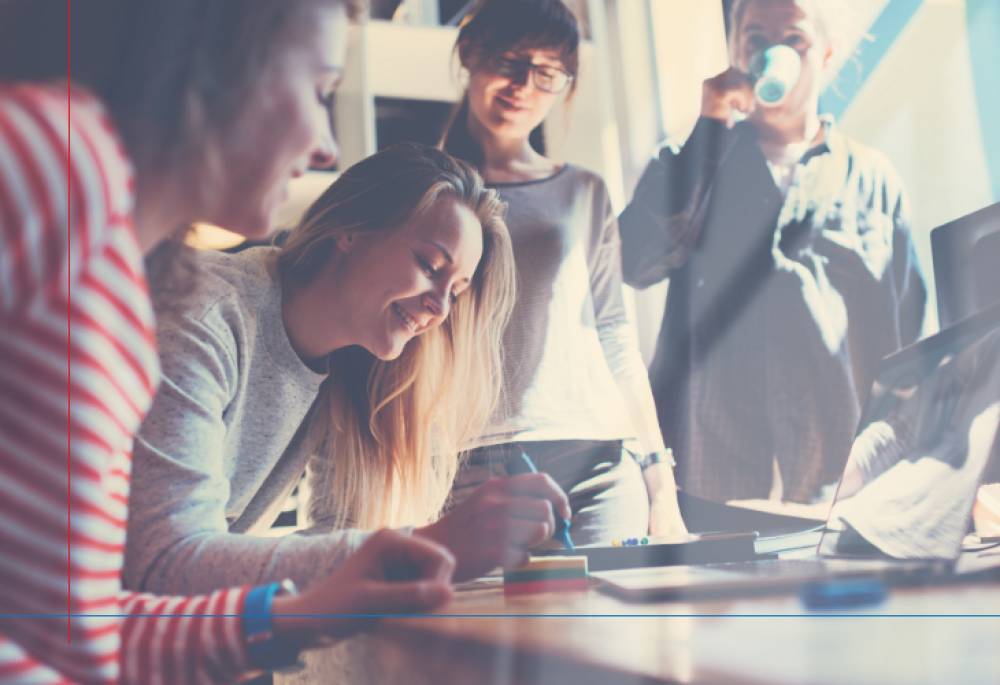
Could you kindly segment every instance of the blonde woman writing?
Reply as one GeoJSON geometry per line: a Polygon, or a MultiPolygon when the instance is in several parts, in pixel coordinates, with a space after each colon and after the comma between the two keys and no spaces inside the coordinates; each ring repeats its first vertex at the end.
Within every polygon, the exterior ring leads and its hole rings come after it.
{"type": "MultiPolygon", "coordinates": [[[[286,577],[302,583],[340,563],[378,525],[428,523],[438,516],[456,471],[458,447],[483,427],[497,398],[499,369],[498,339],[509,314],[514,282],[511,252],[500,201],[469,167],[432,148],[410,145],[389,149],[352,167],[320,197],[282,248],[253,248],[234,255],[213,253],[200,255],[201,278],[195,293],[158,297],[164,382],[136,443],[125,580],[135,588],[187,590],[286,577]],[[336,509],[307,535],[266,538],[247,534],[269,527],[312,456],[331,469],[324,485],[336,492],[336,509]]],[[[553,510],[567,516],[569,503],[555,484],[545,476],[525,476],[486,487],[477,498],[484,510],[498,515],[471,522],[472,536],[438,534],[460,526],[432,526],[416,531],[445,544],[457,557],[458,578],[470,578],[498,565],[520,562],[527,546],[553,534],[553,510]]]]}

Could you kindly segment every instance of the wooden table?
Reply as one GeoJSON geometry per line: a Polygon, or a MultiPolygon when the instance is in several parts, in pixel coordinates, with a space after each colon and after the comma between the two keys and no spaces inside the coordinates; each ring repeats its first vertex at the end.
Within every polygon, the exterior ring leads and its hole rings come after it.
{"type": "Polygon", "coordinates": [[[885,602],[862,612],[818,615],[807,611],[795,595],[726,601],[687,603],[629,604],[593,589],[571,594],[546,594],[505,598],[499,587],[465,590],[438,616],[384,620],[371,634],[309,656],[310,670],[297,676],[275,679],[278,684],[339,683],[487,684],[532,683],[583,685],[613,683],[882,684],[889,683],[1000,683],[1000,583],[895,590],[885,602]]]}

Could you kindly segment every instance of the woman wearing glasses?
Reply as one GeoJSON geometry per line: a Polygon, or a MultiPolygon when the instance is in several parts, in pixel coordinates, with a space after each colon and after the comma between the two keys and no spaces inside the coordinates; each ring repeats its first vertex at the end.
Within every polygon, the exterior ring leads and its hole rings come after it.
{"type": "Polygon", "coordinates": [[[605,541],[614,536],[683,533],[671,468],[665,453],[646,372],[623,300],[617,223],[603,179],[586,169],[549,159],[532,146],[532,132],[542,123],[558,99],[572,93],[578,70],[579,30],[574,16],[560,0],[488,0],[460,32],[456,48],[462,65],[469,73],[468,90],[442,141],[447,151],[476,165],[509,206],[507,218],[518,272],[518,299],[504,339],[505,393],[487,431],[477,440],[452,494],[457,507],[473,508],[478,505],[463,496],[483,480],[503,474],[522,449],[569,494],[573,510],[572,537],[578,543],[605,541]],[[641,447],[626,452],[623,442],[637,437],[641,447]]]}

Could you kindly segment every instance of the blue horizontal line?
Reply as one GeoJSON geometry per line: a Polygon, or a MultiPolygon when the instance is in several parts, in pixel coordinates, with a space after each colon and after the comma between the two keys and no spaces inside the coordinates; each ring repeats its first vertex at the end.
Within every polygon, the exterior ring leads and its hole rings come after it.
{"type": "MultiPolygon", "coordinates": [[[[382,614],[350,614],[284,613],[279,616],[305,618],[355,618],[359,619],[398,618],[851,618],[987,618],[1000,619],[1000,614],[964,614],[934,613],[912,614],[853,613],[845,612],[829,613],[740,614],[719,613],[623,614],[487,614],[416,614],[412,613],[382,614]]],[[[176,618],[184,617],[201,618],[236,618],[250,616],[246,614],[171,614],[97,614],[81,613],[77,614],[37,613],[18,614],[2,613],[0,619],[29,618],[176,618]]]]}

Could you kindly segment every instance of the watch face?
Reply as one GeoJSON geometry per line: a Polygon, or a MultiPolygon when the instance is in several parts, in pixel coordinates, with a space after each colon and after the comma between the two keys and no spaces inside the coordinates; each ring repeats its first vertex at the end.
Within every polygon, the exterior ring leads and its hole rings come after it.
{"type": "Polygon", "coordinates": [[[279,582],[279,587],[276,594],[281,595],[289,595],[294,596],[299,594],[297,587],[293,580],[287,578],[279,582]]]}

